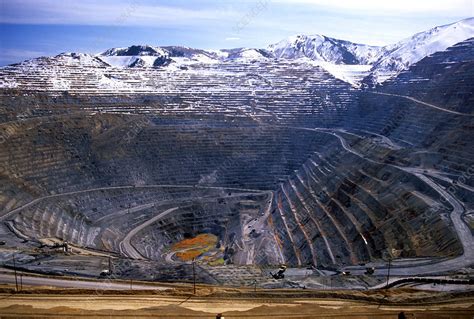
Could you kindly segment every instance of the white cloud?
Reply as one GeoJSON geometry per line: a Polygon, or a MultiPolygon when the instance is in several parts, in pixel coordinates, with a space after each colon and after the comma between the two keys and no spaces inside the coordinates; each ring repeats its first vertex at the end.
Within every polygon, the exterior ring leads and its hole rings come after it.
{"type": "Polygon", "coordinates": [[[224,39],[227,41],[233,41],[240,40],[240,38],[238,37],[228,37],[224,39]]]}

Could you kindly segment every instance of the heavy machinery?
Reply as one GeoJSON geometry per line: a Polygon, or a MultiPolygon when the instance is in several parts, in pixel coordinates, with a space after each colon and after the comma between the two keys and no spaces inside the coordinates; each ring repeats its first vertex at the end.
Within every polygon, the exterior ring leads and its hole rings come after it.
{"type": "Polygon", "coordinates": [[[282,279],[284,278],[284,274],[287,268],[285,265],[281,265],[277,273],[273,274],[274,273],[270,272],[271,276],[275,279],[282,279]]]}

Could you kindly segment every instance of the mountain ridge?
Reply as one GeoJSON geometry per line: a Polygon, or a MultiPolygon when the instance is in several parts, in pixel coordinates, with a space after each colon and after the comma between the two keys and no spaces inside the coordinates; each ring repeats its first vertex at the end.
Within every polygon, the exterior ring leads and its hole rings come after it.
{"type": "Polygon", "coordinates": [[[337,78],[356,86],[365,85],[374,86],[394,77],[418,61],[436,52],[443,51],[455,44],[474,37],[474,18],[468,18],[453,23],[434,27],[428,30],[417,33],[396,43],[384,46],[373,46],[334,38],[319,34],[308,35],[302,34],[294,35],[263,48],[242,48],[211,50],[198,49],[182,46],[165,46],[135,45],[119,48],[110,48],[96,55],[81,53],[62,53],[56,57],[69,54],[71,58],[88,60],[94,58],[112,67],[134,68],[139,67],[183,67],[187,64],[198,63],[221,63],[233,60],[251,63],[270,59],[277,60],[283,59],[318,65],[337,78]]]}

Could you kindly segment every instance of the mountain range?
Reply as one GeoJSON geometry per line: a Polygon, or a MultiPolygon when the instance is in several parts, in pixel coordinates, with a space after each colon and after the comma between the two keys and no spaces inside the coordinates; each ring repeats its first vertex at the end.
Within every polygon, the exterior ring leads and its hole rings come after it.
{"type": "MultiPolygon", "coordinates": [[[[229,61],[260,62],[283,59],[319,65],[334,76],[355,86],[359,86],[363,83],[370,86],[380,83],[394,77],[418,61],[436,52],[443,51],[455,44],[470,38],[474,37],[474,18],[469,18],[448,25],[438,26],[387,46],[375,46],[350,42],[317,34],[313,35],[306,35],[302,34],[289,37],[266,48],[244,48],[213,50],[205,50],[179,46],[169,46],[159,47],[147,45],[134,45],[124,48],[111,48],[92,57],[86,54],[74,55],[86,57],[86,60],[99,60],[109,66],[125,68],[150,67],[185,68],[186,64],[201,63],[224,63],[229,61]]],[[[71,55],[71,53],[64,53],[58,56],[71,55]]]]}

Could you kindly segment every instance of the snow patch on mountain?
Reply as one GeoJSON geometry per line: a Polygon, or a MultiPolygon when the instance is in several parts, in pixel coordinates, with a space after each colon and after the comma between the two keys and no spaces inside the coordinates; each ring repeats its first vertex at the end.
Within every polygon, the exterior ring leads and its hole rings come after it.
{"type": "Polygon", "coordinates": [[[350,84],[355,87],[359,87],[362,79],[369,75],[372,65],[339,64],[332,63],[323,61],[317,61],[306,58],[302,58],[297,60],[298,63],[306,63],[315,66],[319,66],[334,77],[345,82],[350,84]]]}
{"type": "Polygon", "coordinates": [[[51,79],[52,85],[53,90],[69,90],[71,85],[71,82],[65,79],[61,79],[60,77],[55,77],[51,79]]]}
{"type": "Polygon", "coordinates": [[[96,65],[101,64],[99,60],[97,59],[92,55],[83,53],[66,52],[58,55],[55,58],[65,63],[70,64],[92,65],[96,65]]]}
{"type": "Polygon", "coordinates": [[[219,55],[223,58],[220,59],[224,61],[229,60],[238,60],[246,62],[246,61],[265,60],[269,58],[273,58],[272,53],[267,51],[263,49],[247,48],[237,48],[235,49],[229,49],[221,50],[222,53],[219,55]]]}
{"type": "Polygon", "coordinates": [[[356,87],[359,87],[361,82],[365,77],[369,75],[372,65],[352,65],[336,64],[325,62],[319,62],[321,67],[324,69],[336,78],[348,83],[356,87]]]}
{"type": "Polygon", "coordinates": [[[120,67],[130,67],[135,65],[135,67],[138,63],[141,65],[139,66],[148,67],[153,66],[154,60],[155,62],[156,57],[144,56],[143,57],[137,56],[101,56],[100,59],[105,62],[111,66],[120,67]],[[142,62],[138,62],[138,61],[142,61],[142,62]]]}
{"type": "Polygon", "coordinates": [[[98,81],[98,87],[102,89],[118,89],[129,88],[130,86],[122,81],[113,77],[113,76],[101,74],[98,81]]]}
{"type": "Polygon", "coordinates": [[[172,61],[180,65],[185,64],[192,64],[197,63],[212,64],[217,63],[220,61],[218,59],[210,57],[207,55],[199,54],[197,54],[193,56],[188,58],[189,57],[171,57],[172,61]]]}
{"type": "Polygon", "coordinates": [[[262,54],[255,49],[246,49],[241,52],[240,57],[246,59],[260,59],[265,58],[262,54]]]}

